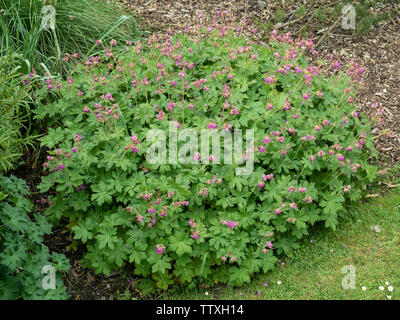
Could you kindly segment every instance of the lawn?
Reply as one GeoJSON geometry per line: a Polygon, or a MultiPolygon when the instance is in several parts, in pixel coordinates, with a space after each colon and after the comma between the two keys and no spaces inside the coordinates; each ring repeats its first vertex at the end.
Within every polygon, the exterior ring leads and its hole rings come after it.
{"type": "Polygon", "coordinates": [[[387,192],[382,189],[375,190],[375,194],[380,193],[379,197],[364,201],[350,209],[349,216],[336,231],[319,232],[314,229],[305,239],[300,249],[296,251],[292,258],[282,261],[279,267],[272,272],[255,278],[250,284],[235,288],[220,286],[213,288],[205,288],[197,291],[175,286],[168,294],[164,295],[164,299],[233,299],[254,300],[275,299],[318,300],[322,299],[349,300],[370,299],[374,300],[389,299],[400,299],[399,289],[400,285],[400,250],[398,250],[400,243],[400,197],[399,188],[387,192]],[[351,265],[355,267],[355,289],[342,289],[342,279],[350,274],[342,272],[342,267],[351,265]],[[381,232],[374,232],[370,226],[380,226],[381,232]],[[392,287],[393,291],[389,292],[388,288],[392,287]]]}

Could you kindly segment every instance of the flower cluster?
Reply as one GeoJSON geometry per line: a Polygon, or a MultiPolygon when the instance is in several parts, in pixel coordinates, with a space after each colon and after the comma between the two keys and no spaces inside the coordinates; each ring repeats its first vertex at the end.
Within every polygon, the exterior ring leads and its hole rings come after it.
{"type": "Polygon", "coordinates": [[[160,255],[163,254],[166,248],[163,244],[158,244],[157,243],[156,248],[155,250],[156,254],[160,255]]]}
{"type": "Polygon", "coordinates": [[[239,226],[239,222],[235,222],[231,220],[227,221],[225,220],[221,220],[221,223],[226,226],[231,230],[235,229],[234,228],[239,226]]]}

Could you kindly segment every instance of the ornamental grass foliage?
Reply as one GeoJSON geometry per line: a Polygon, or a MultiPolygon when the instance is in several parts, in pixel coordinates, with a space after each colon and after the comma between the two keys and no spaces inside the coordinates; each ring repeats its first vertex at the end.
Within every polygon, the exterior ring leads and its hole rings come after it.
{"type": "MultiPolygon", "coordinates": [[[[120,44],[113,40],[110,44],[98,42],[104,49],[104,53],[81,62],[77,56],[75,66],[66,79],[47,78],[38,91],[37,119],[48,119],[51,126],[40,142],[50,150],[44,166],[49,172],[40,185],[41,192],[54,191],[47,214],[55,222],[67,217],[74,238],[86,244],[87,252],[82,259],[85,265],[105,274],[122,267],[133,266],[135,274],[155,280],[158,288],[166,289],[173,283],[199,282],[238,285],[248,282],[254,273],[271,271],[280,256],[288,255],[299,246],[299,240],[307,233],[308,227],[318,222],[335,229],[348,203],[361,198],[366,185],[376,177],[378,169],[368,163],[368,159],[376,156],[368,119],[357,112],[353,101],[362,69],[355,61],[342,68],[332,56],[320,57],[310,40],[294,39],[289,35],[279,35],[273,30],[268,44],[261,47],[242,34],[249,29],[244,21],[233,23],[229,12],[219,12],[216,20],[206,27],[177,34],[154,34],[145,42],[120,44]],[[149,129],[159,129],[168,134],[170,122],[180,131],[189,127],[199,133],[203,129],[232,131],[254,129],[255,146],[241,152],[245,162],[254,154],[254,169],[250,175],[235,175],[238,164],[206,163],[196,154],[198,164],[151,164],[146,159],[146,152],[153,142],[146,139],[149,129]]],[[[186,142],[178,141],[178,148],[186,142]]]]}
{"type": "Polygon", "coordinates": [[[62,52],[75,50],[82,55],[94,50],[92,38],[129,40],[132,36],[139,36],[140,32],[136,22],[133,17],[124,15],[124,10],[114,2],[109,3],[101,0],[0,0],[0,48],[5,49],[22,54],[28,63],[37,69],[48,69],[55,72],[61,72],[60,65],[62,58],[62,52]],[[54,7],[55,28],[42,28],[49,25],[53,10],[45,10],[49,6],[54,7]]]}

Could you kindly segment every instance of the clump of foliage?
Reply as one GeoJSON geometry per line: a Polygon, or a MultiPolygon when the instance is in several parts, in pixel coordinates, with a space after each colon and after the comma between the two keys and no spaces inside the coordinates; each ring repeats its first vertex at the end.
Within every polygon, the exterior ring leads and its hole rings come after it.
{"type": "MultiPolygon", "coordinates": [[[[88,250],[83,259],[86,266],[107,274],[114,269],[132,265],[135,273],[155,280],[159,288],[166,289],[172,282],[185,283],[197,279],[207,283],[221,282],[238,285],[249,281],[252,274],[272,269],[279,256],[290,254],[311,225],[318,222],[335,229],[349,202],[360,199],[366,186],[377,175],[377,169],[367,163],[368,158],[375,155],[368,119],[358,113],[353,102],[357,82],[363,70],[354,62],[342,70],[334,57],[319,58],[311,40],[292,39],[289,35],[281,36],[272,31],[270,42],[265,46],[256,45],[240,34],[246,27],[245,23],[232,24],[228,13],[218,13],[222,18],[206,28],[178,35],[154,34],[145,44],[139,41],[120,50],[115,41],[104,47],[103,54],[78,63],[66,80],[49,79],[38,92],[37,118],[47,118],[52,127],[41,141],[50,151],[44,166],[50,173],[43,178],[40,189],[43,193],[53,188],[55,195],[47,212],[52,221],[59,222],[61,218],[67,218],[75,238],[86,244],[88,250]],[[248,175],[236,175],[239,161],[228,164],[219,163],[211,156],[205,159],[191,149],[189,158],[197,159],[197,164],[151,163],[145,155],[154,142],[146,136],[151,128],[168,135],[171,125],[178,133],[185,129],[231,132],[235,129],[254,130],[255,146],[235,151],[246,164],[254,156],[254,170],[248,175]]],[[[187,141],[177,140],[179,150],[187,141]]],[[[164,143],[171,147],[173,142],[167,139],[164,143]]]]}
{"type": "Polygon", "coordinates": [[[84,55],[92,49],[93,39],[100,39],[109,40],[113,38],[119,40],[131,40],[139,35],[139,30],[135,19],[131,16],[127,16],[121,8],[114,3],[108,3],[102,0],[53,0],[49,1],[35,0],[0,0],[0,47],[22,53],[27,60],[35,67],[39,68],[41,63],[51,70],[58,70],[64,53],[75,51],[79,54],[84,55]],[[46,30],[42,28],[42,21],[46,27],[49,23],[48,17],[53,11],[42,11],[44,7],[49,5],[54,7],[56,21],[54,29],[50,28],[46,30]]]}
{"type": "Polygon", "coordinates": [[[39,214],[34,214],[34,222],[28,215],[33,205],[24,197],[28,194],[28,187],[24,181],[12,176],[10,177],[0,177],[0,299],[14,300],[19,299],[63,299],[67,298],[66,291],[60,271],[69,271],[69,263],[65,256],[57,253],[49,253],[48,249],[43,243],[43,235],[51,233],[51,226],[43,215],[39,214]],[[42,268],[47,265],[52,265],[57,272],[55,289],[46,290],[42,288],[42,279],[46,275],[42,273],[42,268]]]}
{"type": "Polygon", "coordinates": [[[32,140],[21,132],[24,127],[24,116],[29,108],[28,106],[29,100],[29,88],[22,85],[21,81],[20,66],[23,61],[21,55],[8,53],[0,56],[0,172],[5,172],[13,168],[16,162],[22,154],[23,150],[32,140]]]}

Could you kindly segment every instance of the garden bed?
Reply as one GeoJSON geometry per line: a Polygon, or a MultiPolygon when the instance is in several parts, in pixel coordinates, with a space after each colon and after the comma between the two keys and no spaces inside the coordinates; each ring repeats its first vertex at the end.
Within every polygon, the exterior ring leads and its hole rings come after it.
{"type": "MultiPolygon", "coordinates": [[[[381,167],[393,168],[400,162],[400,75],[398,71],[400,67],[400,18],[396,18],[374,25],[368,33],[361,35],[352,35],[347,32],[338,31],[325,37],[325,33],[320,31],[324,24],[316,24],[308,30],[310,36],[314,37],[316,43],[323,40],[317,48],[320,54],[333,53],[343,66],[354,59],[365,68],[362,78],[362,86],[357,95],[356,105],[358,110],[368,115],[376,115],[376,109],[381,108],[382,118],[379,125],[375,125],[372,131],[376,136],[375,145],[381,157],[379,163],[381,167]],[[375,102],[377,107],[370,107],[375,102]]],[[[173,32],[181,32],[187,25],[195,27],[211,21],[216,11],[229,9],[239,18],[246,17],[255,30],[247,34],[261,45],[266,42],[269,33],[262,29],[263,21],[274,19],[276,11],[282,8],[275,2],[253,1],[197,1],[187,0],[179,1],[169,0],[163,1],[147,0],[122,1],[138,18],[144,29],[163,32],[169,30],[173,32]]],[[[71,269],[64,279],[71,299],[94,299],[165,298],[169,296],[153,292],[149,297],[143,288],[137,288],[140,278],[132,277],[129,267],[124,271],[112,271],[110,275],[96,274],[91,270],[84,268],[79,261],[83,258],[84,247],[67,231],[67,221],[62,221],[61,225],[53,228],[53,233],[45,238],[45,242],[51,251],[65,254],[71,263],[71,269]]],[[[42,161],[37,162],[36,155],[25,153],[25,159],[28,165],[17,172],[17,176],[26,180],[32,192],[31,198],[38,211],[44,211],[48,206],[48,193],[41,193],[37,188],[44,173],[41,168],[32,168],[35,164],[44,162],[45,155],[41,153],[42,161]]],[[[284,27],[279,27],[280,32],[297,31],[296,23],[289,23],[284,27]]],[[[295,6],[290,2],[285,9],[289,12],[293,12],[295,6]]],[[[217,286],[217,291],[226,287],[217,286]]],[[[331,24],[327,20],[326,27],[331,24]]],[[[388,185],[394,187],[389,180],[388,185]]]]}

